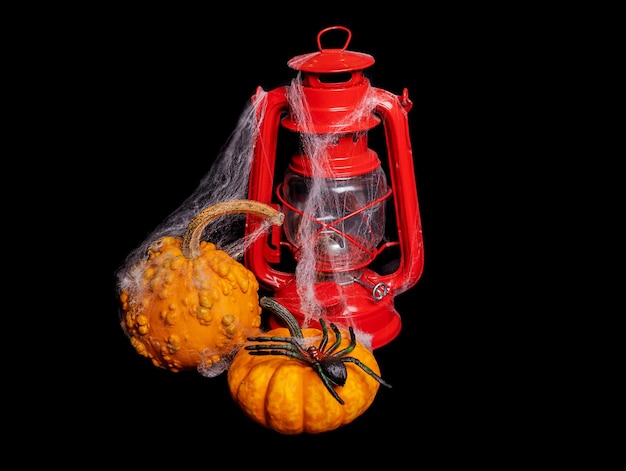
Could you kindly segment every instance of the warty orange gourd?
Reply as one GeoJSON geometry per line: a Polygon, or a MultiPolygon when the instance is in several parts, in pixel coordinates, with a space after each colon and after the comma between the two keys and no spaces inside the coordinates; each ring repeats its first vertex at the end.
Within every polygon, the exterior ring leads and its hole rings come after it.
{"type": "Polygon", "coordinates": [[[282,224],[284,215],[268,205],[251,200],[235,200],[216,204],[205,209],[196,215],[189,224],[183,238],[167,236],[155,241],[150,247],[147,259],[132,268],[129,273],[133,282],[126,283],[120,294],[122,313],[122,327],[137,353],[150,359],[154,365],[174,372],[197,369],[207,376],[214,376],[227,369],[237,348],[251,335],[259,332],[261,321],[257,279],[250,270],[208,241],[200,241],[201,233],[210,221],[224,214],[243,212],[265,218],[277,226],[282,224]]]}

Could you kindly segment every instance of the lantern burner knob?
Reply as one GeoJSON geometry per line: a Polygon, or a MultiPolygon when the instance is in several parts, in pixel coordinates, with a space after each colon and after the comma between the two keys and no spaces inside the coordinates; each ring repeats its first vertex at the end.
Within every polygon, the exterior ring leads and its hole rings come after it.
{"type": "Polygon", "coordinates": [[[359,284],[372,290],[372,295],[373,299],[379,301],[383,299],[389,293],[389,289],[388,285],[383,282],[380,282],[374,285],[367,284],[360,279],[355,277],[353,281],[359,284]]]}

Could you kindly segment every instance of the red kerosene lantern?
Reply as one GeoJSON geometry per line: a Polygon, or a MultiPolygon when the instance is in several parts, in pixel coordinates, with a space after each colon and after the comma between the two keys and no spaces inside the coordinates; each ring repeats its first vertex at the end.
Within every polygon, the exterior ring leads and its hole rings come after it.
{"type": "MultiPolygon", "coordinates": [[[[251,166],[248,198],[276,206],[286,215],[282,228],[273,227],[268,237],[253,240],[245,254],[245,263],[256,275],[262,287],[272,291],[277,301],[290,311],[303,326],[315,325],[319,316],[340,326],[351,325],[363,334],[371,336],[371,347],[375,349],[393,340],[401,331],[401,319],[394,306],[394,297],[415,285],[423,271],[423,241],[407,115],[412,106],[405,88],[401,97],[372,86],[362,72],[375,62],[371,55],[346,50],[351,38],[350,29],[334,25],[319,32],[317,39],[319,51],[292,58],[287,65],[300,73],[291,84],[266,92],[259,87],[252,99],[257,105],[257,129],[251,166]],[[280,133],[296,136],[298,143],[285,168],[277,164],[281,159],[278,144],[280,133]],[[368,137],[381,123],[384,129],[386,163],[382,162],[377,152],[368,147],[368,137]],[[322,35],[338,29],[348,34],[345,45],[338,49],[322,47],[322,35]]],[[[254,234],[262,222],[249,217],[246,227],[246,234],[254,234]]]]}

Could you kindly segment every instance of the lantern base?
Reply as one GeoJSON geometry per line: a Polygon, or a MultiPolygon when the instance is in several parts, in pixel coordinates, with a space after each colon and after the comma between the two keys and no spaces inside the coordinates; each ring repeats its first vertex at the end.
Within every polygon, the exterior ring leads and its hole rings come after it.
{"type": "MultiPolygon", "coordinates": [[[[328,323],[333,323],[342,329],[351,326],[356,330],[371,337],[371,350],[377,349],[389,343],[400,333],[402,325],[399,313],[395,310],[393,297],[389,294],[380,300],[374,300],[370,292],[357,283],[342,287],[330,282],[316,284],[317,298],[320,303],[323,318],[328,323]]],[[[289,310],[303,328],[308,327],[321,328],[320,323],[316,319],[312,319],[308,322],[305,315],[301,310],[299,297],[293,283],[273,294],[276,301],[289,310]]],[[[269,319],[270,329],[286,326],[272,314],[269,319]]]]}

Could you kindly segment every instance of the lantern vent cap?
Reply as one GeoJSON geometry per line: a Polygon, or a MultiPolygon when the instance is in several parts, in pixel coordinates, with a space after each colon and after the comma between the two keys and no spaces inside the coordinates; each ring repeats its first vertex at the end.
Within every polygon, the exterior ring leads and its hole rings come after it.
{"type": "Polygon", "coordinates": [[[317,36],[318,52],[310,53],[297,56],[288,61],[288,66],[293,69],[305,72],[318,73],[322,74],[327,73],[338,73],[362,70],[374,64],[375,61],[372,55],[347,50],[352,34],[348,28],[341,26],[331,26],[320,31],[317,36]],[[347,40],[342,48],[338,48],[324,49],[321,42],[322,36],[332,30],[344,30],[347,34],[347,40]]]}

